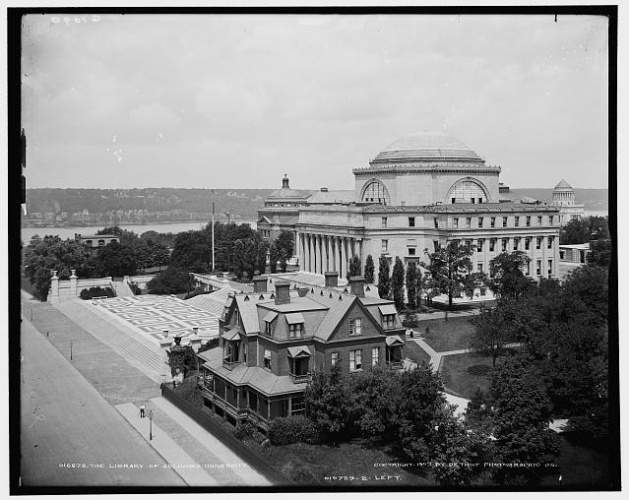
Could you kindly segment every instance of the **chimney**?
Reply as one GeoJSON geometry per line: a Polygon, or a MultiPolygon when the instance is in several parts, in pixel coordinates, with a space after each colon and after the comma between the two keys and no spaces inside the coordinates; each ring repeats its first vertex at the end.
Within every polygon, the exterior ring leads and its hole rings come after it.
{"type": "Polygon", "coordinates": [[[337,287],[338,285],[338,272],[334,271],[324,272],[325,278],[325,286],[326,288],[337,287]]]}
{"type": "Polygon", "coordinates": [[[352,294],[358,297],[364,297],[364,277],[360,276],[353,276],[349,278],[351,291],[352,294]]]}
{"type": "Polygon", "coordinates": [[[253,278],[254,293],[262,293],[267,292],[267,278],[264,276],[258,275],[253,278]]]}
{"type": "Polygon", "coordinates": [[[276,281],[275,286],[275,304],[277,305],[290,303],[290,283],[286,281],[276,281]]]}
{"type": "Polygon", "coordinates": [[[289,189],[289,179],[287,176],[287,174],[284,174],[284,176],[282,180],[282,188],[285,189],[289,189]]]}

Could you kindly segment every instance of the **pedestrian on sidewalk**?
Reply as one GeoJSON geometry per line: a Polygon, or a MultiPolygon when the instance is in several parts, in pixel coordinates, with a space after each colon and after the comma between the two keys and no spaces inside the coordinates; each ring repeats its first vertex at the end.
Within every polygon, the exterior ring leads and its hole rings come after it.
{"type": "Polygon", "coordinates": [[[140,407],[140,418],[145,418],[145,407],[146,406],[142,405],[140,407]]]}

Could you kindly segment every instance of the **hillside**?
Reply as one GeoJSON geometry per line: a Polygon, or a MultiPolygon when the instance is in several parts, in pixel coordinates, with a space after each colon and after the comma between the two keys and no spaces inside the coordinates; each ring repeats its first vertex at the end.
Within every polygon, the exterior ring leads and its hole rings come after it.
{"type": "MultiPolygon", "coordinates": [[[[583,189],[575,188],[575,197],[577,203],[584,204],[585,212],[594,211],[608,211],[608,189],[583,189]]],[[[543,201],[552,199],[552,189],[532,188],[518,188],[510,190],[509,198],[519,198],[526,196],[534,198],[543,201]]]]}

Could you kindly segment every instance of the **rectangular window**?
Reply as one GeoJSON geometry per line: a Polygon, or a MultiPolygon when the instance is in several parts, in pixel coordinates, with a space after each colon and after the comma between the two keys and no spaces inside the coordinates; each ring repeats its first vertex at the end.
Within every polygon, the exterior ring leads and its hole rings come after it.
{"type": "Polygon", "coordinates": [[[550,278],[552,274],[552,263],[553,263],[552,259],[549,259],[547,262],[548,266],[547,269],[547,273],[550,278]]]}
{"type": "Polygon", "coordinates": [[[529,250],[530,248],[530,238],[525,238],[525,250],[529,250]]]}
{"type": "Polygon", "coordinates": [[[507,251],[508,247],[508,240],[507,238],[503,238],[502,241],[502,250],[503,252],[507,251]]]}
{"type": "Polygon", "coordinates": [[[484,272],[483,271],[483,263],[478,263],[477,266],[477,271],[480,273],[484,272]]]}
{"type": "Polygon", "coordinates": [[[478,220],[478,228],[482,228],[483,226],[483,217],[479,217],[478,220]]]}
{"type": "Polygon", "coordinates": [[[542,262],[541,260],[537,260],[536,263],[536,274],[537,276],[541,275],[541,268],[542,262]]]}
{"type": "Polygon", "coordinates": [[[411,256],[415,256],[416,254],[416,248],[408,248],[408,255],[411,256]]]}
{"type": "Polygon", "coordinates": [[[471,203],[474,204],[475,204],[475,198],[471,198],[471,203]]]}
{"type": "Polygon", "coordinates": [[[519,221],[520,217],[519,216],[515,216],[514,221],[514,223],[515,227],[519,227],[519,221]]]}
{"type": "Polygon", "coordinates": [[[272,323],[267,321],[266,323],[265,321],[265,334],[268,336],[272,336],[271,324],[272,323]]]}
{"type": "Polygon", "coordinates": [[[331,355],[331,366],[335,366],[338,362],[339,358],[339,353],[337,352],[332,352],[331,355]]]}
{"type": "Polygon", "coordinates": [[[303,332],[303,323],[296,323],[294,324],[289,324],[289,338],[292,338],[301,337],[303,332]]]}
{"type": "Polygon", "coordinates": [[[551,236],[550,235],[547,239],[547,247],[548,249],[552,249],[553,245],[553,240],[555,239],[551,236]]]}
{"type": "Polygon", "coordinates": [[[472,240],[466,240],[465,239],[464,244],[467,249],[470,249],[472,245],[472,240]]]}
{"type": "Polygon", "coordinates": [[[530,227],[531,223],[531,216],[526,216],[526,227],[530,227]]]}
{"type": "Polygon", "coordinates": [[[526,276],[529,276],[530,274],[530,262],[529,260],[526,264],[525,273],[526,276]]]}
{"type": "Polygon", "coordinates": [[[434,227],[436,228],[440,227],[438,225],[438,218],[434,218],[434,227]]]}
{"type": "Polygon", "coordinates": [[[362,351],[363,350],[360,349],[349,351],[350,371],[356,371],[362,369],[362,351]]]}
{"type": "Polygon", "coordinates": [[[539,227],[540,226],[542,225],[543,218],[542,216],[538,216],[537,219],[539,227]]]}
{"type": "Polygon", "coordinates": [[[495,227],[495,223],[496,217],[491,217],[490,220],[490,227],[493,228],[495,227]]]}
{"type": "Polygon", "coordinates": [[[454,204],[456,203],[456,198],[452,197],[454,198],[451,198],[451,203],[454,204]]]}
{"type": "Polygon", "coordinates": [[[266,349],[265,348],[264,355],[264,362],[263,364],[264,368],[271,370],[271,351],[266,349]]]}
{"type": "Polygon", "coordinates": [[[483,203],[483,198],[481,197],[478,198],[478,203],[481,204],[483,203]]]}
{"type": "Polygon", "coordinates": [[[373,347],[372,350],[372,366],[376,366],[379,365],[380,361],[380,347],[373,347]]]}
{"type": "Polygon", "coordinates": [[[382,240],[382,252],[384,253],[388,252],[388,240],[382,240]]]}
{"type": "Polygon", "coordinates": [[[357,318],[355,319],[350,320],[350,335],[361,335],[361,318],[357,318]]]}
{"type": "Polygon", "coordinates": [[[479,253],[483,251],[484,241],[484,239],[478,239],[477,242],[477,248],[476,248],[479,253]]]}
{"type": "Polygon", "coordinates": [[[386,329],[390,329],[395,327],[395,317],[394,313],[389,315],[383,315],[383,327],[386,329]]]}
{"type": "Polygon", "coordinates": [[[536,240],[536,249],[541,249],[543,237],[537,237],[536,240]]]}
{"type": "Polygon", "coordinates": [[[439,241],[437,240],[433,240],[434,251],[435,251],[439,250],[440,246],[439,241]]]}
{"type": "Polygon", "coordinates": [[[553,225],[554,220],[554,216],[553,215],[549,215],[549,224],[552,225],[553,225]]]}
{"type": "Polygon", "coordinates": [[[514,250],[516,251],[520,249],[519,248],[520,238],[514,238],[513,249],[514,250]]]}
{"type": "Polygon", "coordinates": [[[466,226],[467,228],[471,228],[471,227],[472,218],[471,217],[467,217],[466,220],[466,226]]]}
{"type": "Polygon", "coordinates": [[[495,238],[491,238],[489,244],[489,248],[490,252],[494,252],[495,250],[495,246],[496,240],[495,238]]]}
{"type": "Polygon", "coordinates": [[[303,414],[305,410],[305,401],[303,397],[293,397],[291,403],[291,413],[292,415],[299,414],[303,414]]]}
{"type": "Polygon", "coordinates": [[[388,218],[386,217],[382,217],[381,221],[382,223],[382,228],[386,228],[387,226],[388,218]]]}
{"type": "Polygon", "coordinates": [[[409,217],[408,220],[409,227],[415,227],[415,217],[409,217]]]}
{"type": "Polygon", "coordinates": [[[453,220],[453,225],[455,229],[458,229],[459,225],[459,218],[457,217],[456,216],[453,220]]]}
{"type": "Polygon", "coordinates": [[[508,217],[503,217],[503,222],[502,227],[507,227],[508,219],[508,217]]]}

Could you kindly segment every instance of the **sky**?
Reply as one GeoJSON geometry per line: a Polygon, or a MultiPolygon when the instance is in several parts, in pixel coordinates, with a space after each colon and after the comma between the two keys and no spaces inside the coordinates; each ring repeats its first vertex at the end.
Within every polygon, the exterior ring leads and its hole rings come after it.
{"type": "Polygon", "coordinates": [[[607,188],[608,58],[607,18],[586,16],[537,16],[337,15],[86,15],[28,15],[23,22],[22,63],[22,118],[27,137],[27,187],[82,187],[105,188],[160,187],[229,188],[277,188],[285,172],[291,178],[291,187],[303,189],[353,189],[352,168],[363,167],[393,140],[421,131],[434,131],[455,136],[491,164],[502,166],[501,181],[515,188],[534,187],[552,188],[562,177],[576,188],[607,188]]]}

